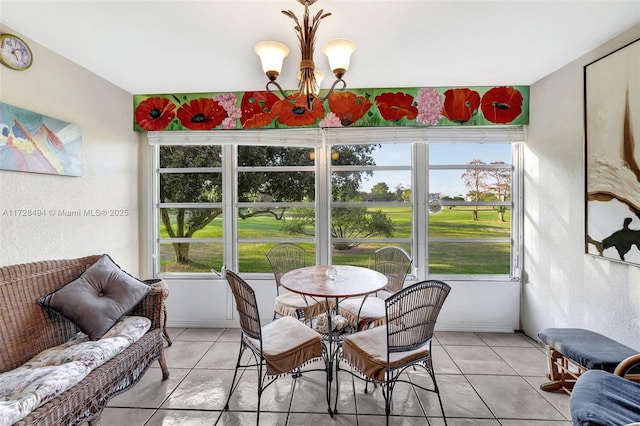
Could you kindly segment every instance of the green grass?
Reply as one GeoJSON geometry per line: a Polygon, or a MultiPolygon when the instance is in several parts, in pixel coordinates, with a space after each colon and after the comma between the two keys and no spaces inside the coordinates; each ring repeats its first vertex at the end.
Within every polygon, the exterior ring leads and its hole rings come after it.
{"type": "MultiPolygon", "coordinates": [[[[510,243],[437,243],[431,242],[429,248],[429,268],[431,274],[508,274],[510,269],[510,243]]],[[[429,233],[431,238],[510,238],[510,211],[505,212],[505,222],[499,221],[498,212],[490,207],[478,210],[478,221],[472,221],[472,207],[444,208],[440,213],[429,215],[429,233]]],[[[190,243],[190,265],[176,264],[172,243],[163,243],[160,248],[161,272],[208,272],[213,268],[219,271],[222,265],[222,242],[213,242],[209,243],[190,243]]],[[[292,237],[281,230],[281,223],[270,216],[259,216],[238,221],[238,238],[267,238],[292,237]]],[[[240,243],[238,248],[239,252],[239,271],[244,272],[272,272],[264,254],[276,243],[240,243]]],[[[374,251],[386,244],[362,244],[351,249],[342,251],[333,250],[333,264],[346,264],[370,267],[374,251]]],[[[382,209],[394,223],[394,237],[410,237],[412,228],[411,217],[411,208],[403,206],[382,209]]],[[[199,238],[222,238],[222,220],[218,218],[193,236],[199,238]]],[[[313,264],[315,260],[315,245],[308,243],[300,243],[307,251],[307,264],[313,264]]],[[[160,238],[168,238],[166,230],[160,225],[160,238]]],[[[399,244],[409,252],[411,246],[399,244]]]]}

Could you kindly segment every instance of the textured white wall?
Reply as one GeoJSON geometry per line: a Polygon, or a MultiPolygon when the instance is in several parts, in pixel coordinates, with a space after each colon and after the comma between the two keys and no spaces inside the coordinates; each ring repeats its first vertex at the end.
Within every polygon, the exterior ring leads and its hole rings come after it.
{"type": "MultiPolygon", "coordinates": [[[[109,253],[115,261],[132,274],[137,274],[139,266],[138,135],[132,131],[132,95],[24,37],[30,45],[35,59],[30,69],[20,72],[0,66],[0,101],[79,125],[82,131],[82,177],[74,177],[7,171],[0,171],[0,266],[38,260],[78,257],[91,254],[109,253]],[[125,217],[63,217],[56,213],[62,210],[104,209],[126,209],[129,214],[125,217]],[[45,217],[17,217],[2,213],[14,209],[43,209],[56,212],[45,217]]],[[[1,32],[16,33],[9,28],[0,27],[1,32]]]]}
{"type": "MultiPolygon", "coordinates": [[[[636,25],[618,37],[532,85],[530,93],[530,120],[525,155],[525,248],[521,319],[524,331],[533,338],[544,327],[579,327],[597,331],[640,351],[640,267],[621,264],[597,258],[584,254],[585,211],[583,95],[583,66],[640,37],[640,25],[636,25]]],[[[634,117],[634,126],[640,126],[640,117],[634,117]]]]}

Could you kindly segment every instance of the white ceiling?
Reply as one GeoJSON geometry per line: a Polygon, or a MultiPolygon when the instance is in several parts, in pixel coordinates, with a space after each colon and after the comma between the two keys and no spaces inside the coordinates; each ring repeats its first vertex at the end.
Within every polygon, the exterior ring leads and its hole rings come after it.
{"type": "MultiPolygon", "coordinates": [[[[371,88],[506,85],[529,85],[640,22],[640,0],[604,0],[542,1],[518,0],[492,1],[470,0],[320,0],[310,8],[312,15],[320,9],[333,14],[321,22],[317,35],[316,67],[330,74],[321,46],[332,38],[347,37],[358,45],[345,78],[351,88],[371,88]]],[[[286,8],[301,17],[304,7],[296,1],[248,0],[162,0],[58,1],[0,0],[0,23],[80,65],[133,94],[183,93],[261,90],[266,82],[258,58],[253,52],[253,44],[263,40],[277,40],[291,47],[280,80],[287,90],[295,88],[300,55],[292,20],[279,12],[286,8]]]]}

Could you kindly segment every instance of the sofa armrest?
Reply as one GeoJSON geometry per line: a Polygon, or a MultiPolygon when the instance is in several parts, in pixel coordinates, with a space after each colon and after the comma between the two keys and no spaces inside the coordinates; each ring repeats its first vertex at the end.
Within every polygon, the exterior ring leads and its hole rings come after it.
{"type": "Polygon", "coordinates": [[[151,329],[159,328],[163,329],[164,302],[167,295],[166,289],[151,285],[151,290],[143,300],[130,311],[129,315],[141,316],[149,318],[152,322],[151,329]]]}
{"type": "Polygon", "coordinates": [[[614,374],[623,377],[627,374],[629,370],[638,365],[640,365],[640,354],[636,354],[629,357],[619,363],[614,372],[614,374]]]}

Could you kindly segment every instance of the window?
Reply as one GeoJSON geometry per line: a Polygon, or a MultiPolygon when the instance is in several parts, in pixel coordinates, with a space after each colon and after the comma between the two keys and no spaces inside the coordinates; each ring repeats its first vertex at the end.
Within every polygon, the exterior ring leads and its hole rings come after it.
{"type": "Polygon", "coordinates": [[[165,132],[149,133],[155,156],[154,188],[155,220],[153,227],[156,272],[164,274],[195,274],[219,271],[224,267],[244,273],[272,275],[265,254],[275,244],[285,241],[300,244],[308,251],[307,263],[352,264],[370,267],[374,250],[387,245],[400,246],[412,255],[414,279],[445,276],[449,279],[481,277],[517,277],[520,249],[521,157],[519,144],[507,142],[523,140],[522,130],[502,133],[494,129],[489,144],[487,135],[475,129],[456,129],[456,140],[467,134],[466,142],[451,143],[445,129],[376,130],[357,132],[353,129],[312,130],[306,133],[289,131],[235,132],[231,141],[228,132],[165,132]]]}
{"type": "Polygon", "coordinates": [[[411,195],[412,169],[412,143],[407,143],[384,144],[336,145],[331,146],[331,223],[330,223],[332,263],[370,266],[375,250],[387,245],[395,245],[404,248],[408,253],[412,252],[412,234],[413,212],[411,195]]]}
{"type": "Polygon", "coordinates": [[[316,152],[311,148],[272,146],[243,145],[237,147],[237,210],[238,272],[271,272],[270,266],[265,256],[266,252],[274,245],[283,241],[294,242],[304,247],[309,257],[307,264],[314,263],[315,241],[315,203],[316,191],[314,157],[316,152]]]}
{"type": "Polygon", "coordinates": [[[428,249],[428,269],[430,274],[497,275],[507,275],[511,273],[512,193],[513,170],[512,163],[512,148],[511,144],[429,143],[429,169],[428,182],[429,204],[428,249]]]}
{"type": "Polygon", "coordinates": [[[159,147],[159,155],[158,184],[157,235],[159,259],[157,271],[162,273],[177,272],[208,272],[213,268],[220,269],[223,263],[222,244],[223,205],[222,201],[223,183],[220,146],[202,146],[173,145],[159,147]]]}

